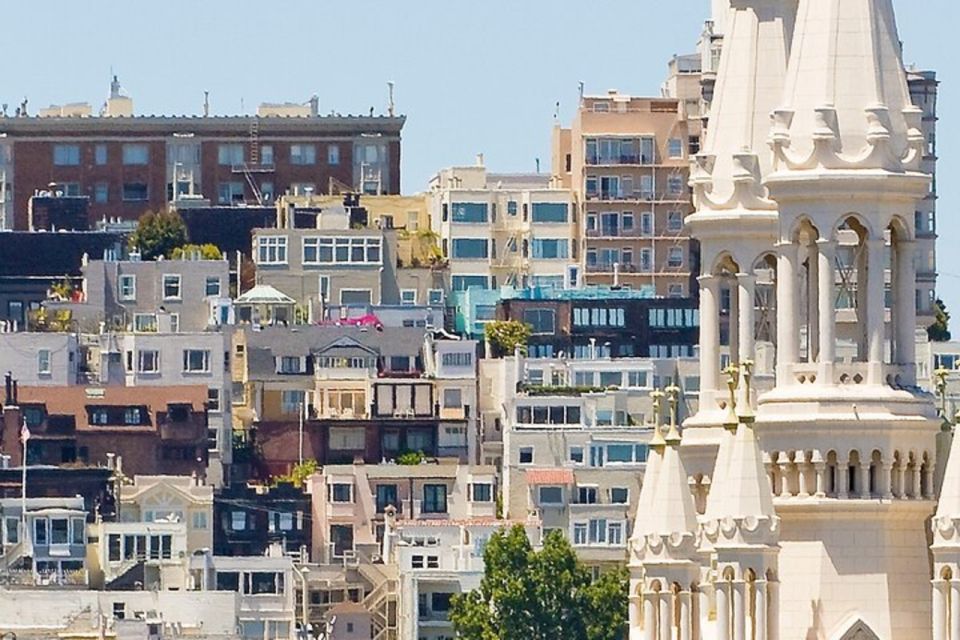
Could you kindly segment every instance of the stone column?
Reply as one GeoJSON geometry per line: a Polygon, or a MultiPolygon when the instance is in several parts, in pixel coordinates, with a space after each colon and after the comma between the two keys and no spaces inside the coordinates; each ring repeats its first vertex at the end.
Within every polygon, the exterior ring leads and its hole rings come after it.
{"type": "Polygon", "coordinates": [[[880,476],[878,489],[882,498],[886,500],[892,500],[894,496],[892,492],[892,464],[884,462],[879,469],[880,476]]]}
{"type": "MultiPolygon", "coordinates": [[[[914,241],[896,241],[896,269],[894,306],[896,319],[896,344],[897,362],[902,365],[907,365],[916,363],[915,344],[916,322],[916,269],[914,265],[915,245],[914,241]]],[[[914,380],[904,381],[908,384],[914,380]]]]}
{"type": "Polygon", "coordinates": [[[933,606],[932,610],[933,640],[948,640],[947,633],[947,596],[946,589],[947,585],[945,581],[940,579],[934,579],[932,583],[933,606]]]}
{"type": "Polygon", "coordinates": [[[684,591],[679,594],[680,603],[679,620],[679,636],[678,640],[694,640],[692,637],[692,604],[691,600],[692,594],[688,591],[684,591]]]}
{"type": "MultiPolygon", "coordinates": [[[[801,461],[795,463],[798,477],[798,497],[805,498],[810,496],[810,484],[811,486],[810,468],[806,461],[801,459],[801,461]]],[[[803,457],[805,452],[798,451],[796,455],[803,457]]]]}
{"type": "Polygon", "coordinates": [[[790,497],[792,494],[790,487],[790,466],[791,462],[786,452],[781,452],[778,457],[778,462],[780,470],[780,497],[790,497]]]}
{"type": "Polygon", "coordinates": [[[818,247],[818,303],[819,325],[819,362],[818,383],[822,385],[834,385],[833,370],[836,356],[835,323],[835,254],[836,246],[833,240],[821,239],[817,241],[818,247]]]}
{"type": "Polygon", "coordinates": [[[921,467],[919,462],[915,462],[913,470],[913,499],[922,499],[922,484],[921,467]]]}
{"type": "Polygon", "coordinates": [[[825,490],[826,482],[826,463],[822,462],[816,462],[814,466],[816,477],[816,485],[815,496],[819,498],[825,497],[826,493],[825,490]]]}
{"type": "Polygon", "coordinates": [[[656,594],[652,592],[644,592],[643,597],[643,632],[642,636],[643,640],[657,640],[656,629],[656,594]]]}
{"type": "Polygon", "coordinates": [[[867,240],[866,324],[868,349],[867,353],[868,371],[867,380],[869,384],[882,384],[884,380],[884,358],[886,317],[885,306],[885,284],[884,279],[885,269],[884,258],[885,242],[882,237],[867,240]]]}
{"type": "Polygon", "coordinates": [[[815,362],[819,356],[819,254],[816,243],[812,243],[806,247],[808,255],[808,298],[807,302],[808,314],[808,362],[815,362]]]}
{"type": "Polygon", "coordinates": [[[926,465],[926,468],[921,468],[921,494],[925,497],[935,497],[932,486],[932,473],[929,467],[931,465],[926,465]]]}
{"type": "MultiPolygon", "coordinates": [[[[755,361],[755,302],[756,276],[751,273],[737,273],[739,313],[738,323],[739,337],[739,362],[755,361]]],[[[746,392],[745,384],[746,376],[740,376],[740,387],[742,395],[738,402],[750,404],[752,400],[745,396],[746,392]]]]}
{"type": "Polygon", "coordinates": [[[767,589],[768,611],[768,636],[767,640],[779,640],[779,590],[780,586],[779,582],[773,581],[766,582],[767,589]]]}
{"type": "Polygon", "coordinates": [[[729,345],[730,359],[731,363],[739,363],[739,356],[740,352],[739,341],[740,312],[739,305],[739,286],[734,278],[729,281],[729,301],[730,305],[729,314],[729,345]]]}
{"type": "Polygon", "coordinates": [[[906,485],[905,464],[902,460],[893,472],[894,486],[894,494],[896,498],[902,499],[907,497],[906,490],[906,485]]]}
{"type": "Polygon", "coordinates": [[[741,580],[733,581],[733,632],[734,640],[746,640],[746,611],[745,606],[746,602],[745,583],[741,580]]]}
{"type": "Polygon", "coordinates": [[[671,640],[671,635],[673,624],[673,619],[671,607],[673,594],[671,591],[662,591],[659,596],[659,612],[657,625],[659,633],[659,640],[671,640]]]}
{"type": "Polygon", "coordinates": [[[792,378],[790,372],[791,366],[799,360],[799,316],[800,318],[797,265],[798,249],[794,243],[782,242],[777,245],[778,253],[776,285],[777,301],[777,383],[782,386],[792,384],[792,378]]]}
{"type": "Polygon", "coordinates": [[[719,312],[719,280],[716,276],[708,275],[699,277],[700,291],[700,366],[701,391],[707,391],[711,395],[715,394],[719,387],[720,357],[719,312]]]}
{"type": "Polygon", "coordinates": [[[955,577],[950,583],[950,640],[960,640],[960,582],[955,577]]]}
{"type": "Polygon", "coordinates": [[[629,640],[643,640],[642,615],[642,597],[633,593],[629,598],[628,620],[629,640]]]}
{"type": "Polygon", "coordinates": [[[717,583],[716,588],[716,640],[731,640],[730,631],[730,595],[731,583],[728,581],[722,581],[717,583]]]}
{"type": "Polygon", "coordinates": [[[838,460],[836,470],[837,477],[836,488],[837,499],[848,499],[849,471],[849,460],[838,460]]]}
{"type": "Polygon", "coordinates": [[[870,468],[871,466],[869,462],[861,462],[860,467],[860,497],[863,499],[869,499],[872,497],[870,489],[870,468]]]}
{"type": "Polygon", "coordinates": [[[755,605],[754,620],[755,632],[753,640],[767,640],[768,633],[767,620],[767,598],[766,589],[767,585],[766,581],[761,579],[755,582],[755,605]]]}

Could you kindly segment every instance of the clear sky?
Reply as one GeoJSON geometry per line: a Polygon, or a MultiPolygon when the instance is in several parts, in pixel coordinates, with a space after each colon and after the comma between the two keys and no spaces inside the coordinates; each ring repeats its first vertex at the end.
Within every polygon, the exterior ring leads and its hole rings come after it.
{"type": "MultiPolygon", "coordinates": [[[[560,121],[569,124],[581,80],[591,94],[614,88],[633,94],[657,94],[671,54],[691,52],[709,9],[709,0],[340,0],[166,0],[157,3],[144,0],[47,0],[41,4],[11,0],[3,3],[5,61],[0,97],[11,113],[25,96],[32,111],[52,103],[87,100],[96,106],[106,97],[111,69],[119,75],[139,114],[201,114],[204,90],[210,90],[213,114],[252,113],[260,102],[305,101],[316,92],[323,112],[362,113],[385,110],[388,80],[396,82],[397,109],[408,116],[403,145],[403,192],[419,191],[440,167],[473,162],[476,153],[484,152],[487,166],[496,171],[535,171],[537,157],[549,172],[549,141],[556,101],[561,103],[560,121]]],[[[955,333],[960,335],[960,253],[960,221],[955,213],[960,197],[955,150],[959,148],[957,68],[949,63],[960,12],[959,0],[895,0],[906,62],[938,70],[941,82],[939,145],[940,292],[957,317],[955,333]]]]}

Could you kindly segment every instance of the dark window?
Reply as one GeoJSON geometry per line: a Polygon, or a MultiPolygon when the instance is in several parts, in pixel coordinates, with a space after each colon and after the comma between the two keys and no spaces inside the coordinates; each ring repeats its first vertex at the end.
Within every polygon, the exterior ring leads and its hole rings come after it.
{"type": "Polygon", "coordinates": [[[124,201],[148,201],[148,186],[144,183],[123,183],[122,197],[124,201]]]}
{"type": "Polygon", "coordinates": [[[218,572],[216,576],[216,590],[221,591],[228,591],[239,592],[240,588],[239,576],[239,572],[218,572]]]}
{"type": "Polygon", "coordinates": [[[376,486],[376,507],[377,513],[383,513],[389,505],[399,508],[397,485],[393,484],[384,484],[376,486]]]}
{"type": "Polygon", "coordinates": [[[440,514],[447,512],[447,489],[446,485],[440,484],[425,484],[423,490],[422,512],[440,514]]]}

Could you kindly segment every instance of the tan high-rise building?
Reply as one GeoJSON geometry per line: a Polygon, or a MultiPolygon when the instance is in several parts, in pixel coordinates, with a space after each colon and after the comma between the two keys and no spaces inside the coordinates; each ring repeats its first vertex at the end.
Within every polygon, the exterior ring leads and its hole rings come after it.
{"type": "Polygon", "coordinates": [[[688,118],[686,102],[675,98],[635,97],[613,91],[601,96],[584,96],[570,128],[554,127],[552,148],[553,174],[573,191],[577,204],[585,284],[621,285],[633,288],[653,287],[657,295],[679,297],[695,295],[696,287],[692,279],[698,271],[697,251],[684,230],[684,219],[692,210],[688,181],[690,157],[700,149],[699,111],[688,118]]]}

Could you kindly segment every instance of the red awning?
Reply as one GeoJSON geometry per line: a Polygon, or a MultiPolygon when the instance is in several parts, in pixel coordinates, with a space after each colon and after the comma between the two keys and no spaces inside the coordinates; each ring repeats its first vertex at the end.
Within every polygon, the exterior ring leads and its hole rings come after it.
{"type": "Polygon", "coordinates": [[[528,485],[569,485],[574,484],[574,475],[571,469],[554,468],[556,469],[530,469],[526,471],[526,480],[528,485]]]}

